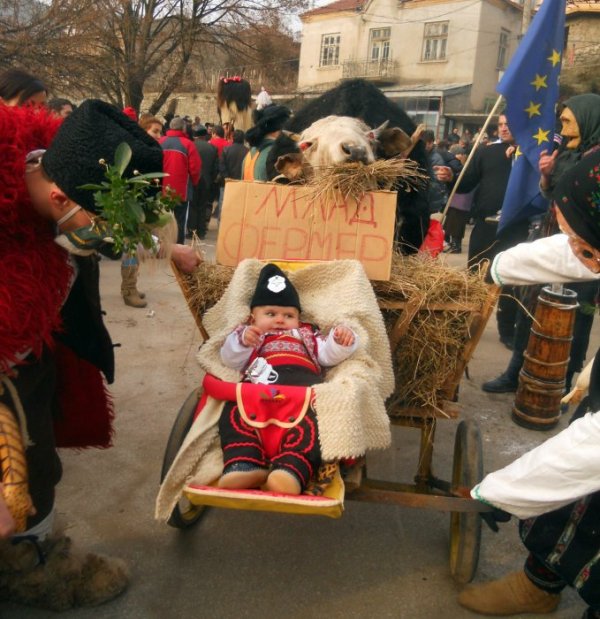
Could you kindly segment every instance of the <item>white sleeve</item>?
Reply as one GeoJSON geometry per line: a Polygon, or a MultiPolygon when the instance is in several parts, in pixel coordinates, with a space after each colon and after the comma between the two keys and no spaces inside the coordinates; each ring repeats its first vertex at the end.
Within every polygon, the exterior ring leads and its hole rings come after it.
{"type": "Polygon", "coordinates": [[[582,418],[575,421],[561,432],[507,466],[486,476],[483,481],[471,490],[471,497],[502,509],[522,519],[542,514],[559,508],[593,492],[600,490],[600,413],[589,413],[582,418]]]}
{"type": "Polygon", "coordinates": [[[568,237],[562,233],[527,243],[522,243],[498,254],[491,265],[491,275],[497,285],[526,285],[538,283],[560,283],[600,279],[600,274],[595,274],[582,264],[573,253],[568,243],[568,237]]]}
{"type": "Polygon", "coordinates": [[[335,342],[333,335],[334,329],[331,329],[327,338],[317,337],[318,355],[318,360],[321,365],[327,367],[331,367],[340,363],[349,357],[358,348],[358,336],[353,330],[354,340],[352,346],[343,346],[335,342]]]}
{"type": "Polygon", "coordinates": [[[253,350],[253,347],[247,347],[242,344],[237,331],[233,331],[226,339],[220,351],[220,356],[223,364],[230,368],[237,370],[241,372],[247,364],[253,350]]]}

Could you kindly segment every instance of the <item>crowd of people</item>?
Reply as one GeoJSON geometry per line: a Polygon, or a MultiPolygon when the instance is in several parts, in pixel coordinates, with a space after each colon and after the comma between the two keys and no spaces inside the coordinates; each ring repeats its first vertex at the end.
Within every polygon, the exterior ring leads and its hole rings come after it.
{"type": "MultiPolygon", "coordinates": [[[[25,441],[32,507],[21,532],[0,493],[0,597],[56,610],[102,603],[119,594],[128,585],[127,567],[118,559],[74,552],[67,537],[54,531],[54,490],[62,474],[56,448],[64,438],[55,419],[68,423],[78,391],[97,394],[83,436],[72,439],[77,446],[110,444],[112,404],[104,386],[115,378],[112,342],[103,322],[98,284],[100,255],[121,260],[122,294],[125,304],[142,309],[148,303],[137,287],[139,266],[136,248],[127,247],[117,256],[104,235],[93,231],[97,210],[92,193],[81,190],[82,185],[102,181],[99,159],[110,160],[120,142],[127,142],[133,154],[127,169],[144,174],[164,170],[163,193],[176,201],[174,212],[178,237],[170,245],[157,240],[157,255],[169,255],[184,272],[194,270],[200,259],[185,240],[193,235],[204,239],[212,216],[219,222],[225,179],[270,180],[277,176],[271,151],[291,113],[287,107],[270,104],[255,112],[254,125],[247,132],[178,115],[165,119],[91,99],[77,105],[65,98],[48,99],[48,90],[42,81],[18,69],[0,73],[0,148],[4,150],[3,185],[7,190],[0,204],[0,294],[11,302],[2,306],[0,339],[0,404],[17,412],[25,441]]],[[[560,112],[562,144],[540,158],[540,190],[550,205],[543,222],[522,220],[498,235],[497,214],[502,207],[516,146],[504,114],[488,134],[452,131],[437,143],[431,130],[422,134],[430,166],[429,204],[432,212],[445,212],[446,251],[460,254],[467,224],[472,221],[467,260],[469,269],[489,259],[493,280],[504,289],[496,316],[500,341],[514,351],[508,368],[501,376],[482,385],[485,392],[515,392],[531,322],[514,288],[549,282],[567,282],[577,290],[582,307],[596,307],[600,274],[600,228],[598,222],[600,187],[600,95],[584,94],[567,99],[560,112]],[[462,170],[472,147],[476,149],[466,170],[462,170]]],[[[570,584],[588,605],[587,619],[600,617],[600,474],[598,467],[600,360],[593,365],[589,395],[566,430],[503,470],[491,474],[470,492],[472,497],[523,519],[519,529],[529,553],[524,570],[496,582],[467,588],[458,599],[463,606],[483,614],[548,613],[558,605],[562,588],[570,584]],[[566,473],[577,481],[558,491],[566,473]]],[[[566,388],[586,358],[593,313],[578,312],[566,388]]],[[[273,287],[255,308],[272,305],[273,287]]],[[[248,336],[242,343],[249,357],[254,343],[248,336]]],[[[299,302],[287,302],[281,305],[299,309],[299,302]]],[[[267,477],[263,466],[259,468],[259,478],[267,477]]]]}

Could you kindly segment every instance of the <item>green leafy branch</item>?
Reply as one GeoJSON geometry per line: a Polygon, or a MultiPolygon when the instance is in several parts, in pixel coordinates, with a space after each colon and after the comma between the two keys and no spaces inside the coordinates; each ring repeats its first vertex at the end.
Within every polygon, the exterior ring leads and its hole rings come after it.
{"type": "Polygon", "coordinates": [[[123,251],[135,255],[137,248],[140,244],[147,249],[153,249],[152,229],[165,225],[173,217],[168,213],[179,203],[172,195],[162,196],[160,185],[160,179],[168,175],[162,172],[140,174],[136,170],[131,178],[124,178],[123,175],[131,160],[132,154],[131,146],[124,142],[116,148],[113,165],[102,159],[98,162],[105,167],[105,180],[98,184],[85,184],[81,188],[95,191],[94,197],[100,219],[106,221],[117,253],[123,251]]]}

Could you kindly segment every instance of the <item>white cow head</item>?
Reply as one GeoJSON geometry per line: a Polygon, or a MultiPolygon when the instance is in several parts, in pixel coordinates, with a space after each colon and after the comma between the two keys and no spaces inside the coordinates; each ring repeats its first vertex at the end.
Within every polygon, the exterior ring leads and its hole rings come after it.
{"type": "Polygon", "coordinates": [[[318,120],[305,130],[300,136],[299,145],[308,163],[315,169],[331,165],[348,162],[358,162],[369,163],[375,160],[374,148],[378,137],[388,123],[386,122],[376,129],[369,128],[363,121],[352,117],[332,115],[318,120]]]}

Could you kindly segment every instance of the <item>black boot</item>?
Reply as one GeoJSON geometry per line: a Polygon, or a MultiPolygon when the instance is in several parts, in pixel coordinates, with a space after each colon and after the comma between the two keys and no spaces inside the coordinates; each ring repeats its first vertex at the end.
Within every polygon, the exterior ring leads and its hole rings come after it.
{"type": "Polygon", "coordinates": [[[462,252],[461,241],[455,237],[451,237],[450,242],[450,247],[448,251],[448,253],[453,254],[461,254],[462,252]]]}
{"type": "Polygon", "coordinates": [[[518,377],[514,377],[506,371],[494,379],[483,383],[482,388],[485,391],[489,393],[507,393],[516,392],[518,387],[518,377]]]}

